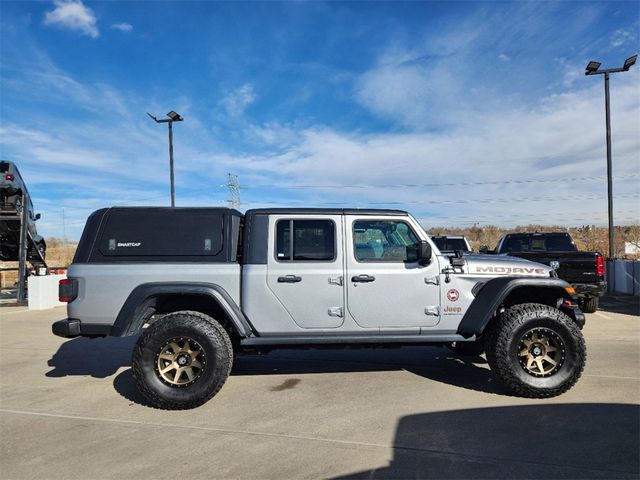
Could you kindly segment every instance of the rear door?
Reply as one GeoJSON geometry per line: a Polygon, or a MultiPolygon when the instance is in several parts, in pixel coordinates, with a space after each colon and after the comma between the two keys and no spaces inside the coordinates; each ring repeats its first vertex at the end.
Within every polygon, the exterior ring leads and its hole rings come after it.
{"type": "Polygon", "coordinates": [[[381,332],[406,331],[419,332],[421,327],[430,327],[439,323],[440,309],[439,269],[436,254],[432,255],[431,262],[425,266],[418,264],[416,251],[419,241],[428,239],[410,217],[382,218],[347,216],[345,228],[346,256],[347,311],[360,327],[379,327],[381,332]]]}
{"type": "Polygon", "coordinates": [[[267,272],[267,283],[269,288],[287,311],[295,323],[302,328],[338,328],[343,324],[344,302],[342,223],[342,215],[302,216],[280,216],[272,215],[269,220],[272,237],[269,242],[272,247],[268,257],[267,272]]]}

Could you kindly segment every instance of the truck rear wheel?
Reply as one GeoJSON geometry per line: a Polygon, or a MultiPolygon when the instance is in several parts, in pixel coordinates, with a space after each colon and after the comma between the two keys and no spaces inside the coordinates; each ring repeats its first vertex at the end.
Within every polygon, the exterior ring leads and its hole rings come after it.
{"type": "Polygon", "coordinates": [[[517,395],[532,398],[547,398],[559,395],[569,390],[577,381],[581,375],[586,361],[586,347],[581,331],[572,319],[559,310],[546,305],[530,303],[514,306],[505,311],[489,328],[486,337],[487,360],[493,372],[517,395]]]}
{"type": "Polygon", "coordinates": [[[584,313],[594,313],[597,311],[599,303],[599,297],[585,297],[579,301],[579,305],[581,309],[584,313]]]}
{"type": "Polygon", "coordinates": [[[233,348],[227,332],[220,324],[210,317],[199,312],[187,311],[170,313],[147,328],[141,336],[135,346],[132,359],[132,369],[137,386],[146,399],[155,407],[165,409],[189,409],[202,405],[219,392],[229,375],[233,360],[233,348]]]}

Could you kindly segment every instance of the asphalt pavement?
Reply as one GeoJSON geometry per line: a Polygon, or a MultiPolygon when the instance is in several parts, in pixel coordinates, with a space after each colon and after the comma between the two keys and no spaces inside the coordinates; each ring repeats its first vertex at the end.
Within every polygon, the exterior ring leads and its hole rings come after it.
{"type": "Polygon", "coordinates": [[[76,479],[107,478],[169,479],[410,478],[639,478],[640,318],[637,313],[638,298],[607,298],[601,311],[588,315],[585,333],[588,349],[587,368],[577,385],[566,394],[548,401],[515,398],[493,378],[483,357],[460,357],[441,347],[408,347],[392,349],[277,351],[267,355],[237,357],[232,374],[220,393],[203,407],[188,411],[160,411],[148,406],[135,388],[130,367],[130,353],[135,339],[61,339],[50,334],[50,323],[66,316],[63,308],[32,313],[23,307],[3,307],[0,312],[0,478],[76,479]]]}

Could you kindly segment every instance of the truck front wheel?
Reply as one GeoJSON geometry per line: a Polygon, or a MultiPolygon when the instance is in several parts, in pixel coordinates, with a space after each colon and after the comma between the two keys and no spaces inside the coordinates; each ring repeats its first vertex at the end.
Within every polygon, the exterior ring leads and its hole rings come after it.
{"type": "Polygon", "coordinates": [[[577,381],[581,375],[586,361],[586,347],[581,331],[572,319],[559,310],[546,305],[530,303],[514,306],[505,311],[489,328],[486,335],[487,360],[492,370],[514,393],[520,396],[532,398],[547,398],[559,395],[569,390],[577,381]]]}
{"type": "Polygon", "coordinates": [[[599,303],[599,297],[586,297],[578,301],[581,309],[584,313],[594,313],[597,311],[599,303]]]}
{"type": "Polygon", "coordinates": [[[141,336],[135,346],[132,359],[132,370],[138,388],[148,401],[155,407],[165,409],[190,409],[204,404],[220,390],[229,375],[233,360],[233,348],[227,332],[220,324],[210,317],[199,312],[182,311],[169,314],[147,328],[141,336]]]}

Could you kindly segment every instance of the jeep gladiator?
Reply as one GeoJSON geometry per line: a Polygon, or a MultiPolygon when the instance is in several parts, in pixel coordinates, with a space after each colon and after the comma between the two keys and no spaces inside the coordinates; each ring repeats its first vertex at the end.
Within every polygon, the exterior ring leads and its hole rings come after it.
{"type": "Polygon", "coordinates": [[[326,348],[436,344],[474,347],[485,352],[492,371],[513,393],[530,398],[548,398],[569,390],[580,377],[587,355],[581,330],[586,318],[577,305],[574,289],[547,266],[516,258],[485,255],[442,255],[416,220],[407,212],[395,210],[321,209],[255,209],[245,213],[223,208],[114,207],[98,210],[89,216],[67,278],[60,281],[60,300],[68,303],[68,318],[52,324],[53,333],[66,338],[139,335],[132,357],[132,370],[138,388],[154,407],[169,409],[193,408],[206,402],[220,390],[229,375],[236,354],[285,348],[326,348]]]}

